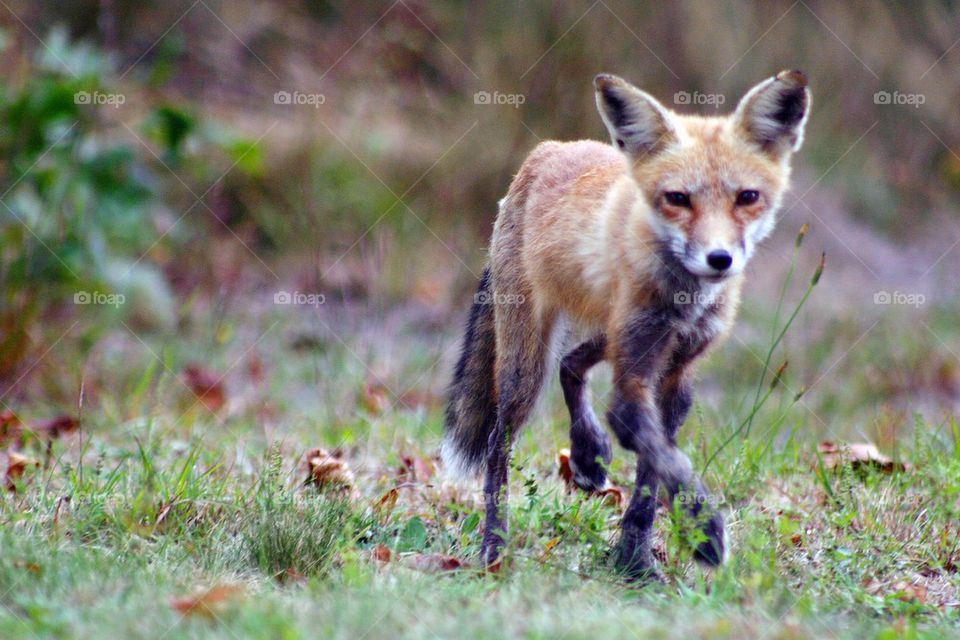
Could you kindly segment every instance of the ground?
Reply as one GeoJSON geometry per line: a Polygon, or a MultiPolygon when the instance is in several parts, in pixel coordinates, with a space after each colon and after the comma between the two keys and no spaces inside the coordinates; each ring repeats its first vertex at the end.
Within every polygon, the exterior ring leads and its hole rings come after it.
{"type": "MultiPolygon", "coordinates": [[[[45,425],[42,402],[18,414],[21,445],[10,415],[4,432],[8,447],[28,459],[0,505],[0,637],[503,637],[939,637],[956,633],[960,614],[959,538],[960,429],[948,413],[899,411],[895,389],[862,382],[891,370],[877,348],[917,319],[889,320],[871,333],[872,318],[822,320],[829,305],[809,283],[818,258],[804,254],[789,277],[793,246],[783,240],[784,267],[769,274],[785,291],[782,308],[747,302],[736,334],[703,366],[697,402],[680,440],[726,513],[732,553],[728,563],[712,571],[690,561],[689,544],[697,538],[667,503],[660,506],[657,549],[667,584],[642,587],[621,581],[607,560],[622,508],[615,499],[568,491],[557,469],[567,423],[556,383],[519,441],[511,478],[511,534],[505,563],[493,574],[477,566],[482,514],[479,480],[451,478],[435,459],[442,428],[442,391],[458,346],[459,325],[425,303],[382,306],[332,297],[319,305],[277,306],[268,292],[215,309],[193,308],[187,327],[167,338],[128,327],[85,359],[80,424],[45,425]],[[869,461],[858,451],[836,457],[823,442],[876,442],[889,461],[869,461]],[[776,338],[807,291],[810,297],[780,343],[776,338]],[[788,346],[798,332],[802,349],[788,346]]],[[[619,448],[610,471],[614,483],[628,491],[633,460],[619,448]]],[[[954,336],[955,330],[930,307],[921,318],[940,335],[954,336]]],[[[595,401],[602,409],[610,372],[601,365],[595,376],[595,401]]],[[[55,352],[69,359],[69,343],[55,352]]]]}

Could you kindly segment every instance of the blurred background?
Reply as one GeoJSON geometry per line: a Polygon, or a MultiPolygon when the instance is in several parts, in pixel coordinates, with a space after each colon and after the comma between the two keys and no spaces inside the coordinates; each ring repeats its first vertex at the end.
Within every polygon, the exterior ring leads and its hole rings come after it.
{"type": "MultiPolygon", "coordinates": [[[[544,139],[606,138],[593,103],[592,77],[599,72],[619,73],[681,112],[726,113],[749,87],[783,68],[801,68],[811,79],[813,110],[779,228],[752,264],[741,319],[732,337],[704,366],[701,419],[734,425],[743,417],[761,374],[790,361],[767,421],[825,437],[859,434],[886,445],[910,430],[917,412],[945,425],[960,401],[959,252],[960,154],[960,8],[948,1],[831,3],[812,0],[757,2],[428,2],[266,1],[5,0],[0,8],[0,392],[1,410],[37,417],[85,411],[93,429],[137,428],[156,407],[173,408],[168,419],[174,425],[200,401],[215,419],[272,439],[294,423],[328,441],[349,442],[376,428],[431,448],[439,440],[439,408],[500,198],[527,151],[544,139]],[[765,353],[807,286],[824,252],[826,271],[771,359],[765,353]],[[794,241],[805,224],[810,228],[798,250],[794,241]]],[[[541,419],[562,423],[563,405],[551,401],[541,419]]]]}

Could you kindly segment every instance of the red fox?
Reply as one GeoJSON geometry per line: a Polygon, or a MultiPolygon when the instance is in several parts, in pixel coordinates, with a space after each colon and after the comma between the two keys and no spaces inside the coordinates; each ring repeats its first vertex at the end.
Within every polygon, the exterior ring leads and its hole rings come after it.
{"type": "Polygon", "coordinates": [[[619,77],[602,73],[595,78],[596,103],[614,145],[591,141],[540,143],[526,159],[500,204],[491,243],[489,264],[483,274],[449,392],[443,453],[447,465],[467,472],[485,468],[486,516],[481,555],[486,564],[496,563],[504,543],[509,455],[514,438],[527,420],[566,337],[575,333],[586,339],[560,359],[560,379],[571,422],[571,464],[576,484],[587,491],[604,488],[612,447],[591,406],[586,382],[588,369],[605,359],[614,371],[613,399],[606,419],[621,445],[637,454],[636,486],[623,518],[616,558],[619,569],[630,579],[658,578],[650,543],[659,486],[663,484],[672,500],[677,495],[706,538],[692,551],[699,561],[716,567],[727,553],[722,516],[675,441],[692,403],[691,366],[730,327],[737,311],[744,268],[759,242],[770,234],[789,179],[791,154],[800,147],[811,101],[805,75],[800,71],[784,71],[752,88],[728,117],[680,116],[619,77]]]}

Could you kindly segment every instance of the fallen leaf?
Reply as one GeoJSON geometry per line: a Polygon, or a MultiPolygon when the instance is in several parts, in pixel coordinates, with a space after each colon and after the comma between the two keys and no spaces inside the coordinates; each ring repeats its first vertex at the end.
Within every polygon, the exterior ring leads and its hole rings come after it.
{"type": "MultiPolygon", "coordinates": [[[[557,456],[558,468],[558,473],[569,492],[578,490],[579,488],[574,481],[574,474],[571,464],[571,453],[569,449],[560,449],[557,456]]],[[[600,497],[609,505],[621,509],[626,502],[626,494],[623,488],[611,485],[609,485],[604,488],[593,492],[591,494],[600,497]]]]}
{"type": "Polygon", "coordinates": [[[8,464],[5,477],[6,488],[10,491],[16,491],[17,487],[17,480],[23,476],[28,467],[38,467],[40,463],[28,457],[16,452],[8,452],[8,464]]]}
{"type": "Polygon", "coordinates": [[[243,587],[239,585],[219,585],[187,597],[175,598],[171,600],[171,606],[183,616],[198,615],[213,619],[233,600],[240,596],[243,591],[243,587]]]}
{"type": "Polygon", "coordinates": [[[390,549],[383,544],[379,544],[373,549],[372,554],[372,558],[378,562],[386,563],[390,561],[392,555],[390,549]]]}
{"type": "Polygon", "coordinates": [[[440,554],[421,554],[417,553],[403,557],[402,562],[407,567],[426,573],[435,573],[458,570],[465,567],[465,563],[456,557],[440,554]]]}
{"type": "Polygon", "coordinates": [[[823,441],[817,447],[822,457],[824,465],[829,469],[835,469],[842,465],[849,465],[855,469],[871,466],[887,473],[907,471],[908,467],[905,463],[899,463],[880,453],[876,446],[870,443],[836,443],[829,441],[823,441]]]}
{"type": "Polygon", "coordinates": [[[560,544],[562,538],[556,537],[547,542],[544,546],[544,550],[540,557],[544,557],[548,556],[555,547],[560,544]]]}
{"type": "Polygon", "coordinates": [[[374,509],[381,521],[384,521],[388,518],[395,508],[399,497],[399,491],[395,486],[385,493],[378,501],[374,507],[374,509]]]}
{"type": "Polygon", "coordinates": [[[558,472],[568,489],[571,489],[575,487],[574,480],[574,474],[570,462],[571,453],[569,449],[561,449],[558,453],[557,459],[558,463],[558,472]]]}
{"type": "Polygon", "coordinates": [[[280,573],[277,577],[281,582],[287,581],[300,582],[304,582],[307,580],[306,576],[294,568],[291,567],[280,573]]]}
{"type": "Polygon", "coordinates": [[[866,591],[872,595],[885,597],[889,596],[905,602],[915,602],[923,604],[927,602],[927,597],[928,591],[926,587],[920,584],[916,584],[906,580],[899,580],[891,584],[886,582],[874,579],[867,582],[864,586],[866,591]]]}
{"type": "Polygon", "coordinates": [[[435,473],[435,468],[434,463],[430,460],[415,456],[406,455],[401,457],[402,465],[399,470],[399,475],[412,482],[418,482],[425,483],[429,481],[435,473]]]}
{"type": "Polygon", "coordinates": [[[16,442],[22,446],[21,440],[22,432],[22,424],[19,418],[10,410],[6,410],[0,413],[0,448],[5,446],[10,442],[16,442]]]}
{"type": "Polygon", "coordinates": [[[347,463],[338,456],[320,448],[314,448],[307,453],[306,458],[308,473],[306,484],[311,484],[323,489],[327,488],[338,489],[350,489],[354,482],[354,476],[347,463]]]}
{"type": "Polygon", "coordinates": [[[200,402],[211,411],[216,412],[226,404],[226,395],[221,376],[198,365],[189,365],[184,368],[184,375],[187,385],[200,402]]]}
{"type": "Polygon", "coordinates": [[[259,383],[263,381],[264,377],[265,366],[262,358],[258,353],[254,353],[247,359],[246,366],[247,373],[254,382],[259,383]]]}
{"type": "Polygon", "coordinates": [[[892,588],[894,597],[905,602],[916,602],[922,604],[926,604],[928,591],[924,585],[911,583],[906,580],[895,582],[892,588]]]}
{"type": "Polygon", "coordinates": [[[32,573],[38,574],[42,573],[42,568],[39,564],[35,562],[31,562],[24,560],[16,560],[13,564],[15,568],[23,569],[32,573]]]}
{"type": "Polygon", "coordinates": [[[71,416],[62,415],[51,419],[37,423],[33,426],[32,430],[40,436],[50,439],[56,439],[65,434],[71,433],[79,428],[80,424],[79,420],[71,416]]]}
{"type": "Polygon", "coordinates": [[[595,493],[595,495],[602,497],[607,504],[621,510],[626,502],[626,495],[623,488],[615,486],[609,486],[595,493]]]}
{"type": "Polygon", "coordinates": [[[388,390],[385,385],[377,383],[378,384],[365,383],[360,396],[360,405],[369,413],[375,415],[381,415],[389,406],[388,390]]]}

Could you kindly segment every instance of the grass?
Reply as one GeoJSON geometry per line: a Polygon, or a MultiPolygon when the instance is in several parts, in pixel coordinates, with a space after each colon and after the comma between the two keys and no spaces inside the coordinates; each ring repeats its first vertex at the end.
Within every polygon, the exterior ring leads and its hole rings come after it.
{"type": "MultiPolygon", "coordinates": [[[[656,637],[894,638],[960,635],[960,426],[948,412],[939,421],[928,412],[903,420],[886,404],[891,398],[943,383],[912,374],[915,362],[949,357],[907,330],[917,318],[892,314],[875,334],[862,328],[871,319],[835,318],[824,324],[815,310],[822,264],[810,278],[794,266],[802,251],[796,242],[771,307],[748,303],[739,333],[704,364],[697,405],[682,432],[682,444],[726,514],[733,555],[727,564],[710,572],[690,560],[697,534],[671,505],[661,504],[656,551],[668,583],[641,588],[624,583],[609,562],[622,507],[603,499],[567,491],[557,473],[555,454],[565,444],[566,415],[554,383],[539,414],[518,441],[511,479],[511,532],[503,570],[489,575],[476,565],[482,529],[480,482],[448,479],[432,457],[441,433],[442,390],[460,327],[437,322],[416,305],[382,310],[335,301],[316,307],[264,305],[272,293],[183,309],[182,333],[108,330],[92,309],[75,330],[111,339],[63,340],[51,360],[38,364],[39,391],[18,396],[17,414],[29,425],[56,412],[81,415],[80,429],[52,440],[27,433],[21,453],[35,459],[0,503],[0,637],[461,637],[563,637],[649,635],[656,637]],[[901,473],[844,464],[830,469],[815,447],[820,439],[870,440],[910,467],[901,473]],[[318,445],[335,451],[351,469],[350,487],[308,484],[305,452],[318,445]],[[204,405],[182,371],[200,362],[222,380],[223,404],[204,405]],[[63,368],[81,372],[82,394],[69,389],[63,368]],[[846,387],[819,383],[831,369],[846,387]],[[885,384],[869,385],[878,369],[885,384]]],[[[934,339],[956,339],[948,305],[921,311],[934,339]]],[[[614,483],[630,490],[633,460],[620,450],[609,470],[614,483]]],[[[601,397],[610,387],[602,366],[592,385],[601,397]]]]}
{"type": "MultiPolygon", "coordinates": [[[[90,374],[80,433],[46,443],[29,437],[23,452],[44,463],[23,476],[0,504],[0,637],[503,637],[651,636],[655,637],[898,638],[960,636],[960,537],[960,424],[916,417],[911,427],[877,428],[894,446],[886,451],[912,464],[902,474],[845,465],[829,470],[816,452],[820,415],[878,414],[856,393],[841,406],[814,393],[809,410],[800,407],[791,367],[820,369],[835,360],[835,348],[790,352],[784,326],[809,320],[793,310],[813,286],[787,280],[780,303],[768,312],[754,344],[729,345],[708,361],[700,387],[705,391],[683,431],[683,446],[726,511],[733,553],[727,565],[709,572],[690,561],[690,531],[667,505],[661,505],[656,549],[668,584],[638,589],[622,582],[608,562],[621,509],[601,499],[567,491],[556,474],[555,451],[564,444],[565,417],[555,387],[548,394],[545,411],[519,440],[512,476],[511,533],[504,570],[488,575],[474,564],[480,541],[482,505],[478,481],[456,482],[431,471],[442,422],[435,394],[456,341],[454,326],[439,337],[388,317],[367,317],[341,341],[330,325],[336,313],[347,327],[350,308],[310,310],[276,330],[275,310],[219,311],[181,339],[148,335],[138,351],[119,343],[101,361],[127,363],[123,371],[108,367],[90,374]],[[211,367],[229,373],[227,406],[212,412],[191,396],[177,370],[205,352],[211,367]],[[338,447],[356,477],[351,489],[307,486],[303,454],[314,445],[338,447]],[[370,338],[368,327],[400,325],[404,340],[397,344],[370,338]],[[438,572],[427,560],[436,553],[463,561],[458,570],[438,572]],[[735,380],[722,375],[745,352],[758,354],[735,380]],[[412,386],[426,396],[415,409],[399,401],[412,386]],[[772,382],[769,370],[787,355],[793,363],[772,382]],[[267,374],[249,365],[254,357],[267,374]]],[[[621,450],[610,469],[614,483],[629,488],[632,461],[621,450]]],[[[37,402],[20,412],[27,422],[52,408],[37,402]]]]}
{"type": "MultiPolygon", "coordinates": [[[[483,522],[479,480],[456,482],[430,470],[442,427],[440,399],[461,329],[444,307],[450,291],[461,291],[465,309],[475,284],[460,260],[479,261],[495,207],[519,155],[544,136],[568,139],[601,135],[587,80],[599,69],[617,70],[662,97],[696,88],[735,96],[762,74],[799,63],[815,72],[818,100],[806,147],[808,182],[842,185],[842,193],[822,191],[893,234],[931,218],[919,214],[953,210],[959,171],[942,140],[955,140],[955,103],[933,93],[950,75],[949,9],[900,10],[875,2],[868,30],[857,11],[815,5],[720,8],[628,4],[548,11],[535,3],[478,11],[465,31],[459,7],[428,9],[367,10],[310,29],[325,37],[268,46],[281,32],[297,34],[306,22],[296,9],[287,18],[296,30],[252,10],[190,26],[197,48],[176,27],[158,47],[157,79],[170,64],[187,70],[180,82],[147,89],[104,69],[104,88],[130,94],[132,106],[173,101],[207,86],[175,120],[202,111],[196,141],[214,146],[171,172],[124,130],[154,140],[156,120],[124,109],[102,110],[75,130],[78,143],[52,152],[28,145],[11,175],[27,220],[56,220],[65,199],[87,203],[104,227],[72,221],[92,256],[82,260],[73,236],[54,224],[37,240],[11,219],[3,276],[9,300],[0,347],[0,403],[30,424],[62,414],[81,416],[81,429],[50,442],[28,436],[21,453],[39,462],[0,497],[0,638],[584,637],[960,638],[960,430],[955,417],[960,388],[958,303],[936,299],[920,308],[872,305],[875,288],[894,290],[896,283],[825,278],[813,294],[807,274],[765,245],[732,339],[704,363],[694,408],[680,441],[725,511],[733,548],[729,564],[710,572],[690,562],[691,530],[668,504],[660,508],[656,549],[668,584],[639,589],[623,583],[608,564],[621,510],[601,499],[567,491],[557,476],[555,453],[566,445],[567,420],[556,382],[518,445],[511,477],[511,533],[504,570],[490,576],[475,565],[483,522]],[[252,141],[276,125],[272,83],[259,56],[284,76],[281,87],[330,89],[325,110],[285,112],[263,159],[241,141],[205,140],[203,122],[244,121],[252,141]],[[118,189],[103,171],[130,165],[108,145],[73,199],[61,193],[80,156],[99,140],[122,142],[146,167],[128,177],[164,192],[158,218],[130,217],[135,189],[118,189]],[[62,263],[92,279],[81,289],[111,289],[132,272],[127,261],[107,261],[101,231],[122,257],[140,260],[124,313],[69,304],[80,283],[64,277],[55,293],[39,288],[62,263]],[[911,468],[901,473],[827,466],[815,447],[823,439],[872,442],[911,468]],[[304,453],[316,445],[339,450],[357,478],[350,490],[321,490],[305,484],[304,453]],[[197,363],[225,378],[225,405],[210,411],[185,384],[183,369],[197,363]],[[872,91],[897,88],[930,92],[922,120],[905,108],[873,109],[872,91]],[[230,211],[228,233],[200,208],[175,229],[170,226],[214,180],[223,181],[211,209],[230,211]],[[487,108],[471,100],[474,90],[524,91],[526,108],[487,108]],[[270,305],[277,288],[329,293],[320,308],[270,305]],[[352,46],[376,19],[385,48],[352,46]],[[242,108],[213,98],[239,82],[245,91],[242,108]],[[630,25],[671,63],[640,54],[630,25]],[[434,553],[466,563],[457,570],[436,572],[434,553]],[[235,56],[238,32],[258,57],[235,56]],[[703,32],[735,34],[704,49],[703,32]],[[271,265],[261,272],[240,236],[271,265]],[[883,123],[860,145],[867,124],[883,123]],[[402,65],[384,76],[383,59],[402,65]],[[864,62],[881,75],[873,84],[864,62]]],[[[78,115],[65,32],[45,38],[59,54],[35,45],[36,33],[12,33],[10,94],[41,110],[47,77],[17,58],[32,45],[66,83],[50,90],[78,115]]],[[[124,13],[139,38],[184,16],[124,13]]],[[[630,489],[632,459],[619,449],[610,472],[614,483],[630,489]]],[[[62,135],[60,110],[35,120],[51,144],[62,135]]],[[[127,72],[146,54],[133,40],[117,50],[127,72]]],[[[609,370],[601,366],[593,381],[599,410],[609,393],[609,370]]],[[[64,16],[46,7],[31,20],[40,34],[64,16]]],[[[11,448],[0,430],[0,473],[11,448]]]]}

